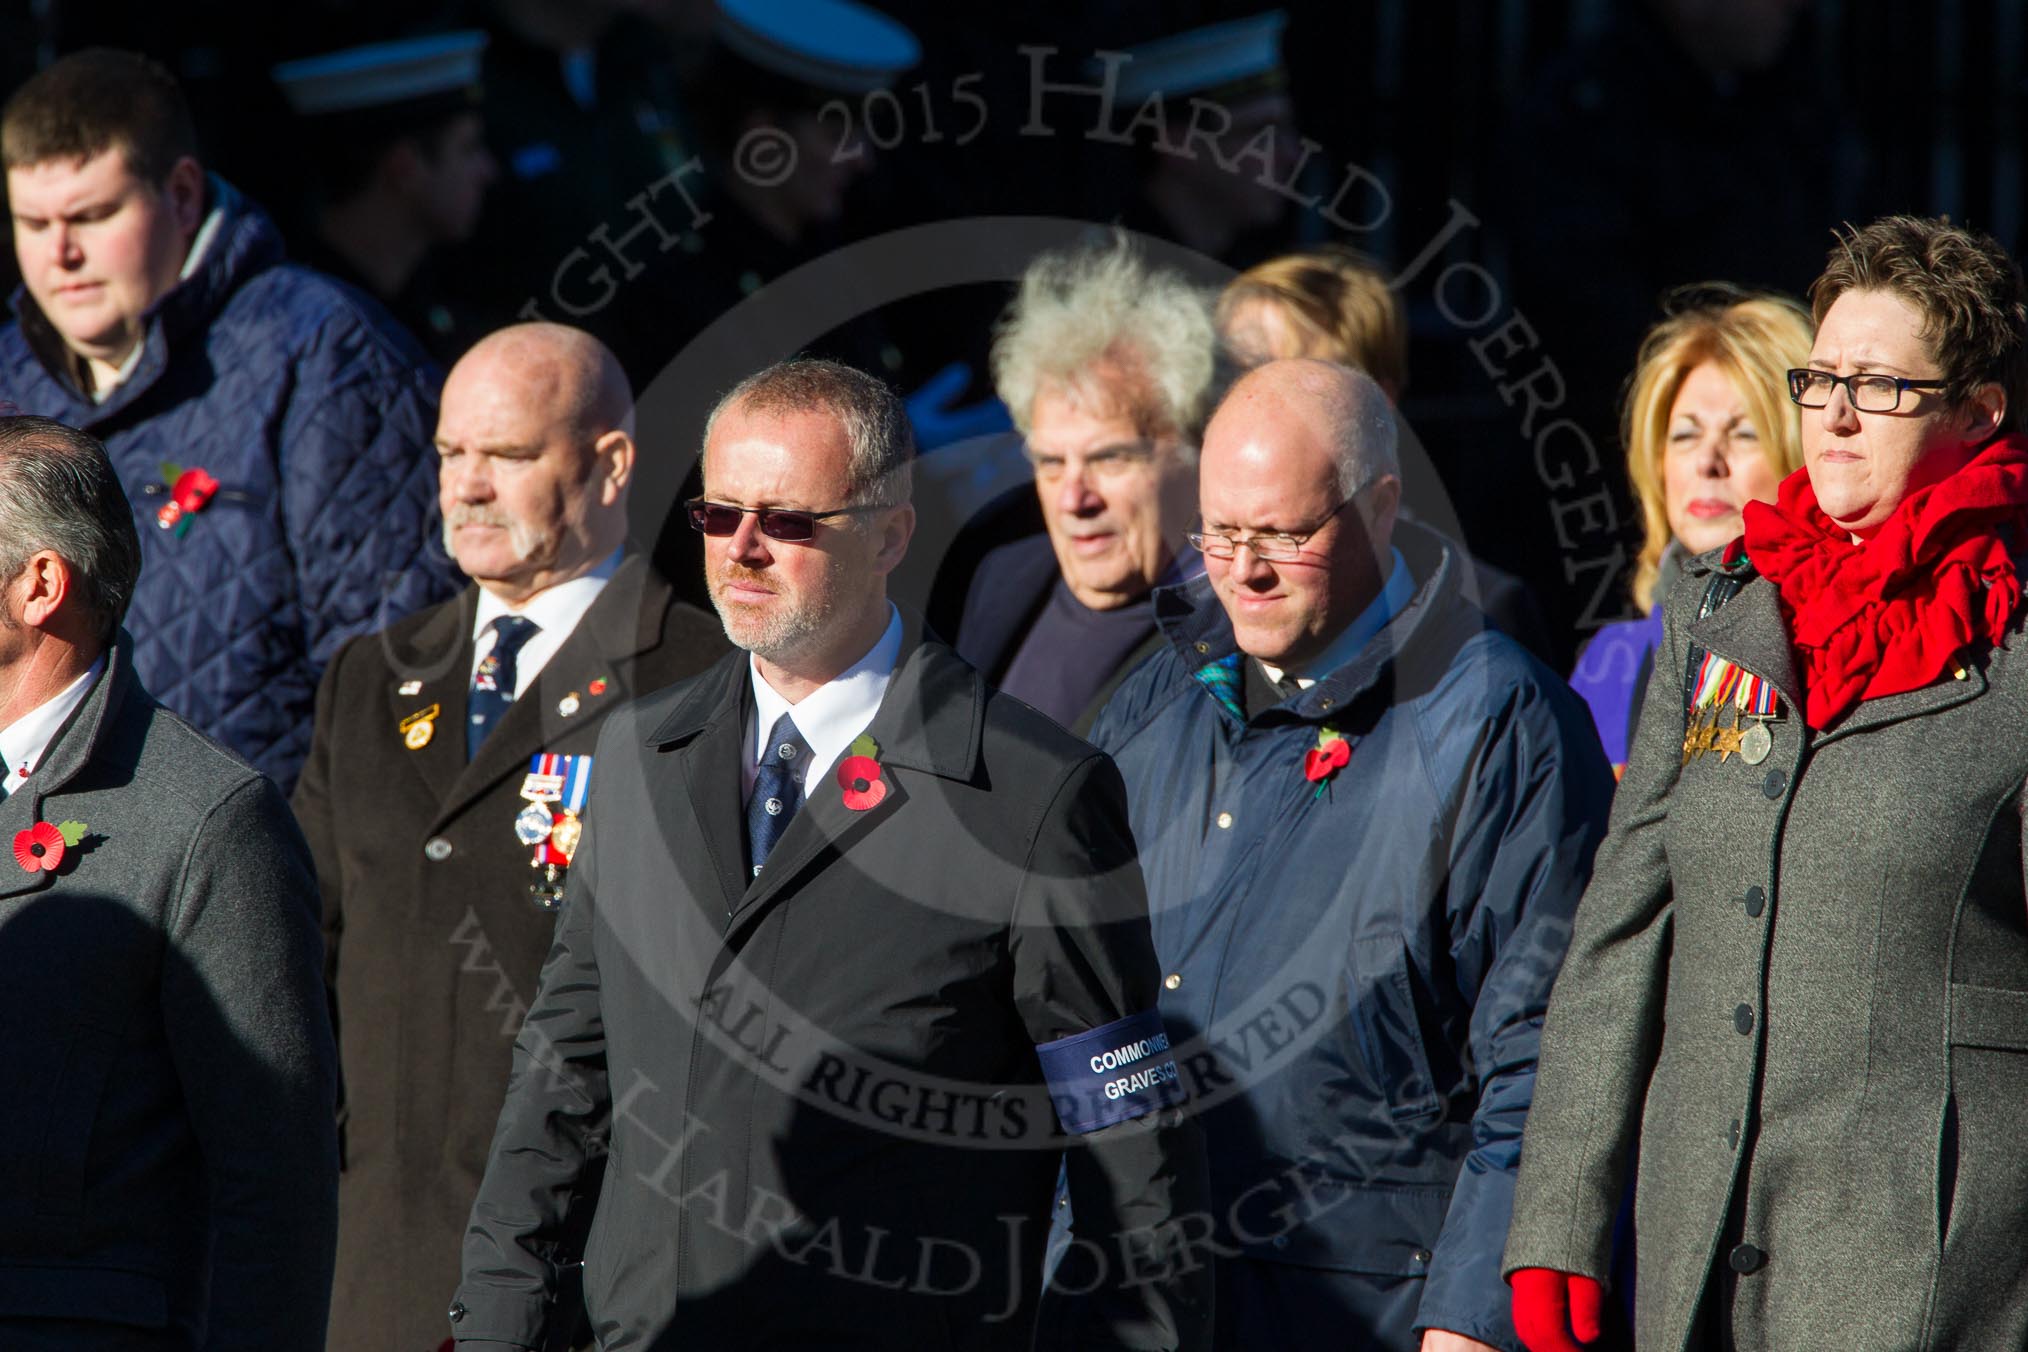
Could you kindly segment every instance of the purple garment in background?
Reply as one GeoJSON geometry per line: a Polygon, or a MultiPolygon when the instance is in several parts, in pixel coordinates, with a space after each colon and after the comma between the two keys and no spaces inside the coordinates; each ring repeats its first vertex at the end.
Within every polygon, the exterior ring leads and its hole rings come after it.
{"type": "Polygon", "coordinates": [[[1588,705],[1602,744],[1617,773],[1627,762],[1630,728],[1646,686],[1640,675],[1649,667],[1662,638],[1662,610],[1659,604],[1644,618],[1611,624],[1601,628],[1581,651],[1569,685],[1588,705]]]}

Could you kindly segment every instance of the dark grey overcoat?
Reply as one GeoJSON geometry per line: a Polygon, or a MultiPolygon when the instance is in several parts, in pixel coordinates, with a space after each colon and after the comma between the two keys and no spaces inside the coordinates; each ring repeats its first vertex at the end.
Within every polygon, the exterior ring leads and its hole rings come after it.
{"type": "Polygon", "coordinates": [[[0,1159],[0,1349],[88,1348],[162,1352],[315,1352],[322,1347],[335,1224],[335,1060],[319,974],[316,890],[308,852],[275,784],[155,702],[134,678],[124,635],[104,672],[30,778],[0,803],[0,1159]],[[24,828],[69,821],[86,829],[55,871],[24,871],[8,847],[24,828]]]}
{"type": "Polygon", "coordinates": [[[1773,584],[1757,577],[1713,615],[1697,618],[1716,554],[1693,560],[1665,604],[1666,629],[1626,774],[1548,1013],[1505,1263],[1606,1276],[1613,1217],[1638,1144],[1636,1325],[1643,1352],[1683,1348],[1706,1291],[1741,1352],[1895,1352],[2028,1347],[2028,906],[2024,906],[2024,779],[2028,779],[2028,660],[2018,619],[2007,649],[1966,651],[1960,674],[1914,692],[1866,701],[1822,734],[1802,725],[1788,641],[1773,584]],[[1764,762],[1708,753],[1683,763],[1685,665],[1695,643],[1777,682],[1785,712],[1764,762]]]}
{"type": "Polygon", "coordinates": [[[533,754],[589,754],[609,713],[627,699],[705,668],[728,648],[717,619],[675,599],[669,585],[636,553],[622,564],[528,691],[513,703],[469,764],[463,735],[477,589],[345,646],[323,677],[312,749],[293,800],[319,871],[346,1095],[338,1254],[330,1352],[426,1352],[442,1339],[447,1295],[457,1281],[460,1243],[505,1090],[512,1048],[554,933],[554,915],[531,900],[531,849],[513,835],[522,784],[533,754]],[[400,723],[434,704],[440,709],[431,739],[409,749],[400,723]]]}

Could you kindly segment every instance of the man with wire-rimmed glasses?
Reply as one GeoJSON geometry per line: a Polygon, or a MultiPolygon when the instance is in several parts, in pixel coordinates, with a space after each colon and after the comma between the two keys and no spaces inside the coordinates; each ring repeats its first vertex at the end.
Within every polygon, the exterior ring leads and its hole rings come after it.
{"type": "Polygon", "coordinates": [[[1244,375],[1209,422],[1200,463],[1202,582],[1156,593],[1165,648],[1121,687],[1091,734],[1125,775],[1163,975],[1162,1008],[1207,1142],[1217,1243],[1216,1342],[1221,1348],[1356,1346],[1411,1352],[1518,1350],[1499,1265],[1534,1070],[1536,1032],[1607,811],[1613,782],[1586,712],[1566,687],[1459,595],[1463,551],[1428,530],[1399,520],[1395,412],[1371,378],[1330,362],[1282,359],[1244,375]]]}

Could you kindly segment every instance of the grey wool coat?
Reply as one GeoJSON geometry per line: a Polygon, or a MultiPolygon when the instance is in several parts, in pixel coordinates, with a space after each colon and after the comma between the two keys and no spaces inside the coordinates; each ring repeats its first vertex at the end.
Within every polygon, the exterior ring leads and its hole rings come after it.
{"type": "Polygon", "coordinates": [[[125,639],[31,777],[0,803],[0,1169],[0,1349],[88,1348],[162,1352],[312,1352],[322,1348],[336,1222],[335,1057],[321,984],[318,899],[308,852],[276,785],[156,703],[133,677],[125,639]],[[8,847],[22,829],[70,821],[87,828],[54,871],[25,871],[8,847]]]}
{"type": "Polygon", "coordinates": [[[1871,1352],[2028,1347],[2028,907],[2024,907],[2024,816],[2028,816],[2028,660],[2018,616],[2006,647],[1961,653],[1960,673],[1913,692],[1864,701],[1827,732],[1806,729],[1775,586],[1755,576],[1722,609],[1698,618],[1716,554],[1692,561],[1665,605],[1666,631],[1627,770],[1548,1012],[1504,1268],[1543,1267],[1606,1277],[1614,1213],[1638,1150],[1635,1221],[1637,1346],[1658,1352],[1686,1347],[1702,1300],[1741,1352],[1826,1348],[1871,1352]],[[1683,762],[1685,666],[1697,643],[1778,685],[1784,715],[1761,764],[1709,753],[1683,762]]]}

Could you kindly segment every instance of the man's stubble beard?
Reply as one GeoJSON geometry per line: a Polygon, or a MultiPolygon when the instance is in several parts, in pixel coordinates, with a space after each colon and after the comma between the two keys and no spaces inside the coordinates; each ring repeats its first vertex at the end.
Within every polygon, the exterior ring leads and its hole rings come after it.
{"type": "MultiPolygon", "coordinates": [[[[764,586],[771,585],[770,575],[729,563],[710,581],[710,595],[730,643],[764,660],[778,662],[792,658],[828,628],[837,610],[835,588],[827,585],[786,604],[764,607],[728,600],[723,593],[728,582],[749,581],[764,586]]],[[[778,602],[786,600],[777,593],[778,602]]]]}

